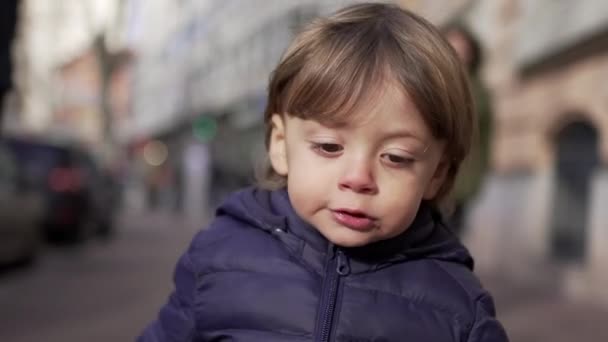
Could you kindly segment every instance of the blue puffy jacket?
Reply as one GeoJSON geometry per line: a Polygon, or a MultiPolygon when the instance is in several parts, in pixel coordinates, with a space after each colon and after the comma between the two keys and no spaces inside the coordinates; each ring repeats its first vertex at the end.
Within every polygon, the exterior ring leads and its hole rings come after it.
{"type": "Polygon", "coordinates": [[[431,209],[423,204],[411,228],[398,237],[358,248],[341,248],[333,245],[296,215],[284,190],[272,192],[250,188],[234,194],[218,209],[217,216],[210,226],[196,235],[186,253],[180,258],[175,271],[175,290],[155,321],[140,336],[139,341],[381,341],[441,342],[446,341],[508,341],[505,332],[495,317],[493,301],[472,273],[473,262],[469,254],[453,235],[445,229],[431,209]]]}

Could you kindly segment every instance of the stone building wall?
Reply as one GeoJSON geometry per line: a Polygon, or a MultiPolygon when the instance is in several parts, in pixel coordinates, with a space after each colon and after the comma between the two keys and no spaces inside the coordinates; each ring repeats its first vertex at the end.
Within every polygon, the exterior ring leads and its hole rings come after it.
{"type": "Polygon", "coordinates": [[[586,0],[575,2],[543,0],[534,1],[510,0],[449,1],[437,0],[423,1],[403,0],[400,4],[419,13],[439,25],[456,20],[466,22],[482,43],[485,59],[482,70],[482,77],[491,92],[494,118],[491,170],[469,216],[469,229],[464,239],[476,259],[478,271],[507,273],[525,280],[546,276],[548,267],[557,266],[558,282],[571,293],[579,295],[595,295],[608,301],[608,278],[605,271],[608,260],[608,212],[605,208],[608,201],[608,81],[608,3],[600,0],[586,0]],[[587,123],[597,134],[597,146],[583,147],[594,151],[579,151],[588,156],[595,156],[598,162],[590,174],[585,203],[578,203],[575,197],[564,200],[564,186],[559,165],[560,132],[577,122],[587,123]],[[585,253],[580,259],[564,263],[555,259],[556,247],[553,240],[560,220],[568,219],[569,212],[559,212],[562,207],[585,219],[578,228],[583,236],[585,253]]]}
{"type": "MultiPolygon", "coordinates": [[[[492,93],[495,119],[494,136],[492,144],[492,171],[470,217],[470,229],[465,240],[476,257],[480,271],[506,272],[529,279],[542,274],[547,265],[558,265],[561,270],[558,280],[571,293],[579,295],[597,295],[608,303],[608,279],[602,271],[608,263],[608,214],[604,208],[608,196],[608,83],[604,81],[608,75],[608,22],[597,16],[604,12],[592,10],[604,6],[601,2],[590,0],[573,3],[546,3],[545,12],[564,13],[563,6],[570,6],[568,10],[578,19],[572,22],[563,21],[559,26],[535,14],[534,6],[522,1],[479,1],[470,18],[472,27],[476,27],[484,45],[487,58],[484,68],[484,77],[492,93]],[[573,262],[561,263],[555,260],[552,239],[557,221],[562,213],[556,212],[561,187],[558,166],[558,134],[573,122],[586,122],[594,128],[598,137],[596,150],[580,152],[595,154],[599,162],[591,174],[588,189],[588,207],[583,209],[586,223],[578,227],[585,236],[585,253],[582,259],[573,262]],[[565,40],[544,39],[541,30],[549,34],[557,28],[565,40]],[[585,15],[590,16],[586,22],[594,25],[581,25],[585,15]],[[542,27],[543,23],[554,28],[550,30],[542,27]],[[535,27],[538,32],[528,32],[535,27]]],[[[569,207],[576,208],[579,203],[570,203],[569,207]]]]}

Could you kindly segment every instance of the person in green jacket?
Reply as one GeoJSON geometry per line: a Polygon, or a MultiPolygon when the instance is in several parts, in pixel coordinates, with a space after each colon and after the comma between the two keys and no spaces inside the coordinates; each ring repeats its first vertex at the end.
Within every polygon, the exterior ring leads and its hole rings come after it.
{"type": "Polygon", "coordinates": [[[492,126],[492,117],[489,94],[480,77],[479,72],[483,59],[481,47],[475,36],[463,24],[451,24],[443,30],[445,37],[452,46],[468,70],[473,94],[475,101],[478,124],[477,135],[470,154],[463,164],[455,181],[453,196],[453,206],[450,225],[457,234],[462,235],[466,224],[465,218],[471,202],[477,195],[482,185],[489,165],[490,145],[492,126]]]}

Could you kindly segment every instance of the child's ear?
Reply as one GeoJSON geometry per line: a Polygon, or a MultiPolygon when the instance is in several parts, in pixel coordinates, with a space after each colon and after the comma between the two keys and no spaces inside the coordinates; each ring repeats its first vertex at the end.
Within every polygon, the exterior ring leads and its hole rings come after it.
{"type": "Polygon", "coordinates": [[[447,156],[444,154],[438,164],[433,175],[428,184],[423,195],[423,199],[428,200],[433,200],[444,183],[447,176],[448,170],[450,165],[447,156]]]}
{"type": "Polygon", "coordinates": [[[285,129],[285,123],[283,117],[278,114],[274,114],[271,118],[271,130],[269,146],[269,157],[271,165],[276,173],[282,176],[287,176],[288,170],[286,140],[285,129]]]}

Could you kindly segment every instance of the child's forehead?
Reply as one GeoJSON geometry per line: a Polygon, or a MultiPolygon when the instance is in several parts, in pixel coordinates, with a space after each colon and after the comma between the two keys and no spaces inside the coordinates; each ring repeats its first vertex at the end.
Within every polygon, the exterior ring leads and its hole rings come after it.
{"type": "Polygon", "coordinates": [[[328,129],[351,133],[357,132],[361,129],[368,134],[373,131],[374,136],[406,137],[426,142],[432,135],[423,117],[413,103],[404,95],[399,97],[389,93],[372,101],[363,103],[358,107],[353,107],[351,111],[324,115],[294,116],[305,120],[311,124],[305,126],[304,134],[311,134],[324,131],[328,129]]]}
{"type": "Polygon", "coordinates": [[[406,90],[401,86],[390,82],[379,87],[374,90],[362,94],[358,100],[353,102],[348,106],[347,105],[336,108],[333,111],[313,113],[308,117],[326,125],[339,128],[340,127],[364,125],[388,112],[393,113],[401,113],[402,120],[407,120],[409,113],[419,114],[419,110],[415,103],[406,90]]]}

